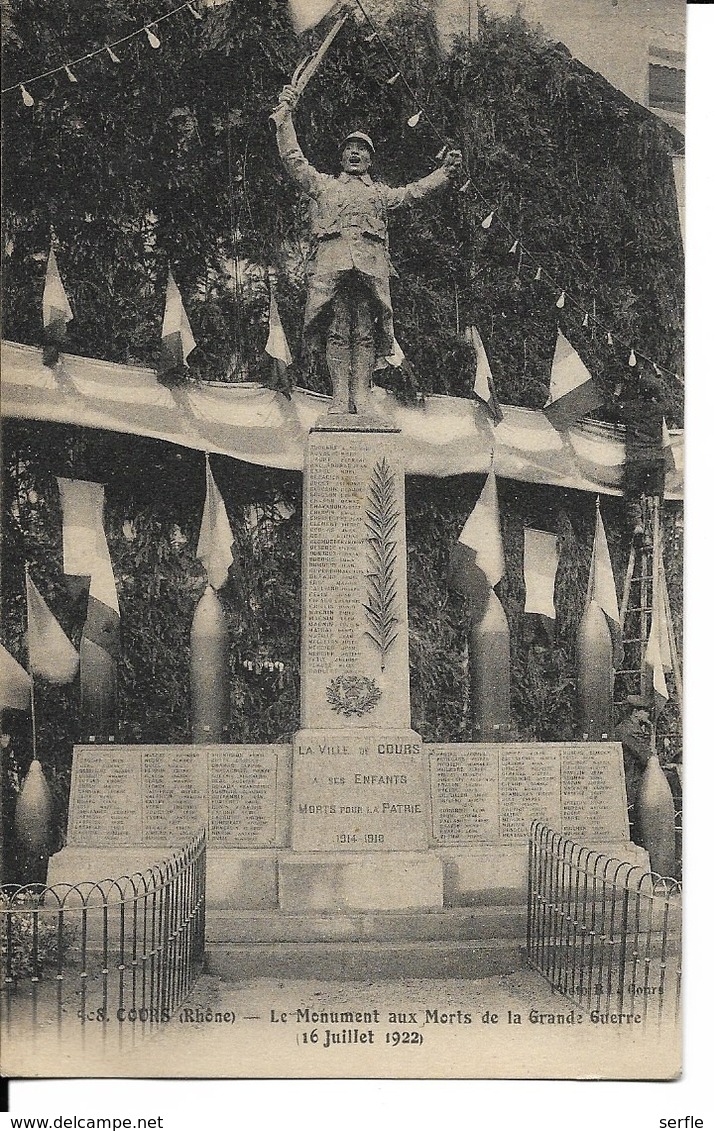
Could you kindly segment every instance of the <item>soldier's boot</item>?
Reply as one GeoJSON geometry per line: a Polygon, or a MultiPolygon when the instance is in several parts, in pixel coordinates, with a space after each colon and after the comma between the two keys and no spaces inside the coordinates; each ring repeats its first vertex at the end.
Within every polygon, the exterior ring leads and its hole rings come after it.
{"type": "Polygon", "coordinates": [[[375,353],[375,335],[374,318],[369,301],[362,301],[357,308],[352,344],[352,385],[351,394],[356,414],[369,414],[371,383],[376,358],[375,353]]]}
{"type": "Polygon", "coordinates": [[[326,360],[332,383],[332,403],[327,412],[341,414],[350,412],[350,391],[352,362],[350,342],[350,312],[342,296],[337,295],[333,305],[333,316],[326,336],[326,360]]]}

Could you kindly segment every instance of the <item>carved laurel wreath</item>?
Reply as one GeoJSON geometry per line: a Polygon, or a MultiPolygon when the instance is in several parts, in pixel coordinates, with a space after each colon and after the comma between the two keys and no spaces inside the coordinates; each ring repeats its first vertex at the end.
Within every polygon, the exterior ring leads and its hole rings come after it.
{"type": "Polygon", "coordinates": [[[339,714],[349,717],[354,715],[359,717],[374,709],[383,692],[372,678],[364,675],[339,675],[331,680],[326,689],[326,699],[331,708],[339,714]]]}
{"type": "Polygon", "coordinates": [[[366,634],[380,651],[381,669],[385,668],[387,652],[398,636],[396,608],[397,602],[397,588],[395,574],[397,551],[397,540],[393,537],[399,518],[394,475],[384,457],[373,469],[367,500],[366,523],[368,530],[367,576],[368,592],[367,602],[363,604],[369,624],[366,634]]]}

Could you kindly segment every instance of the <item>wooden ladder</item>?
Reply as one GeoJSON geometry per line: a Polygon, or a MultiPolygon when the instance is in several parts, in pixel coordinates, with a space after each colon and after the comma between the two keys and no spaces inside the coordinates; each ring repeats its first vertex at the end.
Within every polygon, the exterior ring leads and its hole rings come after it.
{"type": "Polygon", "coordinates": [[[623,636],[624,662],[616,677],[615,705],[621,708],[629,694],[648,695],[650,690],[646,685],[645,656],[652,620],[656,586],[661,587],[668,638],[672,663],[672,681],[678,704],[682,703],[682,677],[663,562],[660,511],[660,499],[646,498],[644,537],[632,541],[625,579],[621,604],[620,621],[623,636]]]}

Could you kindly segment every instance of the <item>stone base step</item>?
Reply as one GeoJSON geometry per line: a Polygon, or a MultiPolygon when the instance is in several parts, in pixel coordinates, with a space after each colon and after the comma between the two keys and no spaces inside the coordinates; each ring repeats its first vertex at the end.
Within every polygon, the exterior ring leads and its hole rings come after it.
{"type": "Polygon", "coordinates": [[[209,946],[215,943],[303,943],[372,941],[388,944],[403,941],[419,941],[450,942],[489,939],[510,940],[524,945],[526,929],[526,908],[521,906],[497,906],[473,908],[457,908],[435,911],[403,912],[346,912],[291,914],[279,911],[242,911],[236,910],[208,911],[206,921],[206,937],[209,946]]]}
{"type": "Polygon", "coordinates": [[[475,979],[514,972],[523,967],[523,948],[517,940],[484,939],[477,941],[443,941],[361,942],[357,945],[342,942],[284,943],[262,944],[210,943],[206,958],[206,971],[230,982],[242,982],[256,978],[370,982],[393,979],[475,979]]]}

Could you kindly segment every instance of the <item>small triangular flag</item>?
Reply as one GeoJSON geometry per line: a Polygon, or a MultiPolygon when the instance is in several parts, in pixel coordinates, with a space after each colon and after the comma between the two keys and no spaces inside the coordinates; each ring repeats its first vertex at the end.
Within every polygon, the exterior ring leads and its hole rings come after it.
{"type": "Polygon", "coordinates": [[[197,549],[197,556],[206,570],[208,583],[216,590],[221,588],[227,580],[229,568],[233,562],[232,548],[234,540],[223,499],[212,474],[208,454],[206,453],[205,469],[206,477],[206,495],[197,549]]]}
{"type": "Polygon", "coordinates": [[[54,329],[60,327],[63,331],[74,316],[59,271],[54,250],[50,249],[48,257],[43,294],[43,324],[46,330],[54,329]]]}
{"type": "Polygon", "coordinates": [[[622,666],[624,652],[618,600],[608,544],[602,519],[598,499],[596,505],[596,522],[590,568],[587,599],[595,603],[604,613],[610,632],[613,649],[613,666],[616,671],[622,666]]]}
{"type": "Polygon", "coordinates": [[[476,397],[484,404],[495,423],[500,423],[503,419],[503,413],[496,392],[490,365],[487,354],[478,330],[475,326],[468,326],[465,331],[465,337],[476,353],[476,365],[473,390],[476,397]]]}
{"type": "Polygon", "coordinates": [[[181,295],[172,273],[169,268],[167,283],[166,298],[162,330],[161,355],[159,370],[160,374],[166,374],[173,370],[182,370],[187,363],[187,359],[196,346],[189,320],[184,307],[181,295]]]}
{"type": "Polygon", "coordinates": [[[587,414],[602,404],[602,399],[588,370],[571,344],[559,328],[551,371],[549,397],[543,409],[552,426],[559,430],[566,430],[587,414]]]}
{"type": "Polygon", "coordinates": [[[265,348],[265,352],[276,361],[288,368],[292,363],[293,359],[280,317],[276,299],[271,285],[270,289],[269,322],[269,333],[265,348]]]}
{"type": "Polygon", "coordinates": [[[54,250],[51,248],[48,257],[43,294],[42,307],[44,334],[44,342],[43,363],[49,367],[54,366],[58,360],[60,352],[67,340],[67,326],[74,316],[60,275],[54,250]]]}
{"type": "Polygon", "coordinates": [[[38,675],[51,683],[60,685],[71,682],[77,673],[79,666],[79,654],[66,635],[31,579],[28,572],[26,576],[29,667],[34,675],[38,675]]]}
{"type": "Polygon", "coordinates": [[[501,532],[495,472],[491,469],[475,507],[466,522],[451,555],[448,582],[451,588],[460,593],[481,610],[485,612],[491,591],[502,579],[505,571],[505,560],[501,532]]]}
{"type": "Polygon", "coordinates": [[[0,709],[28,710],[30,708],[32,680],[29,674],[1,644],[0,647],[0,709]]]}

